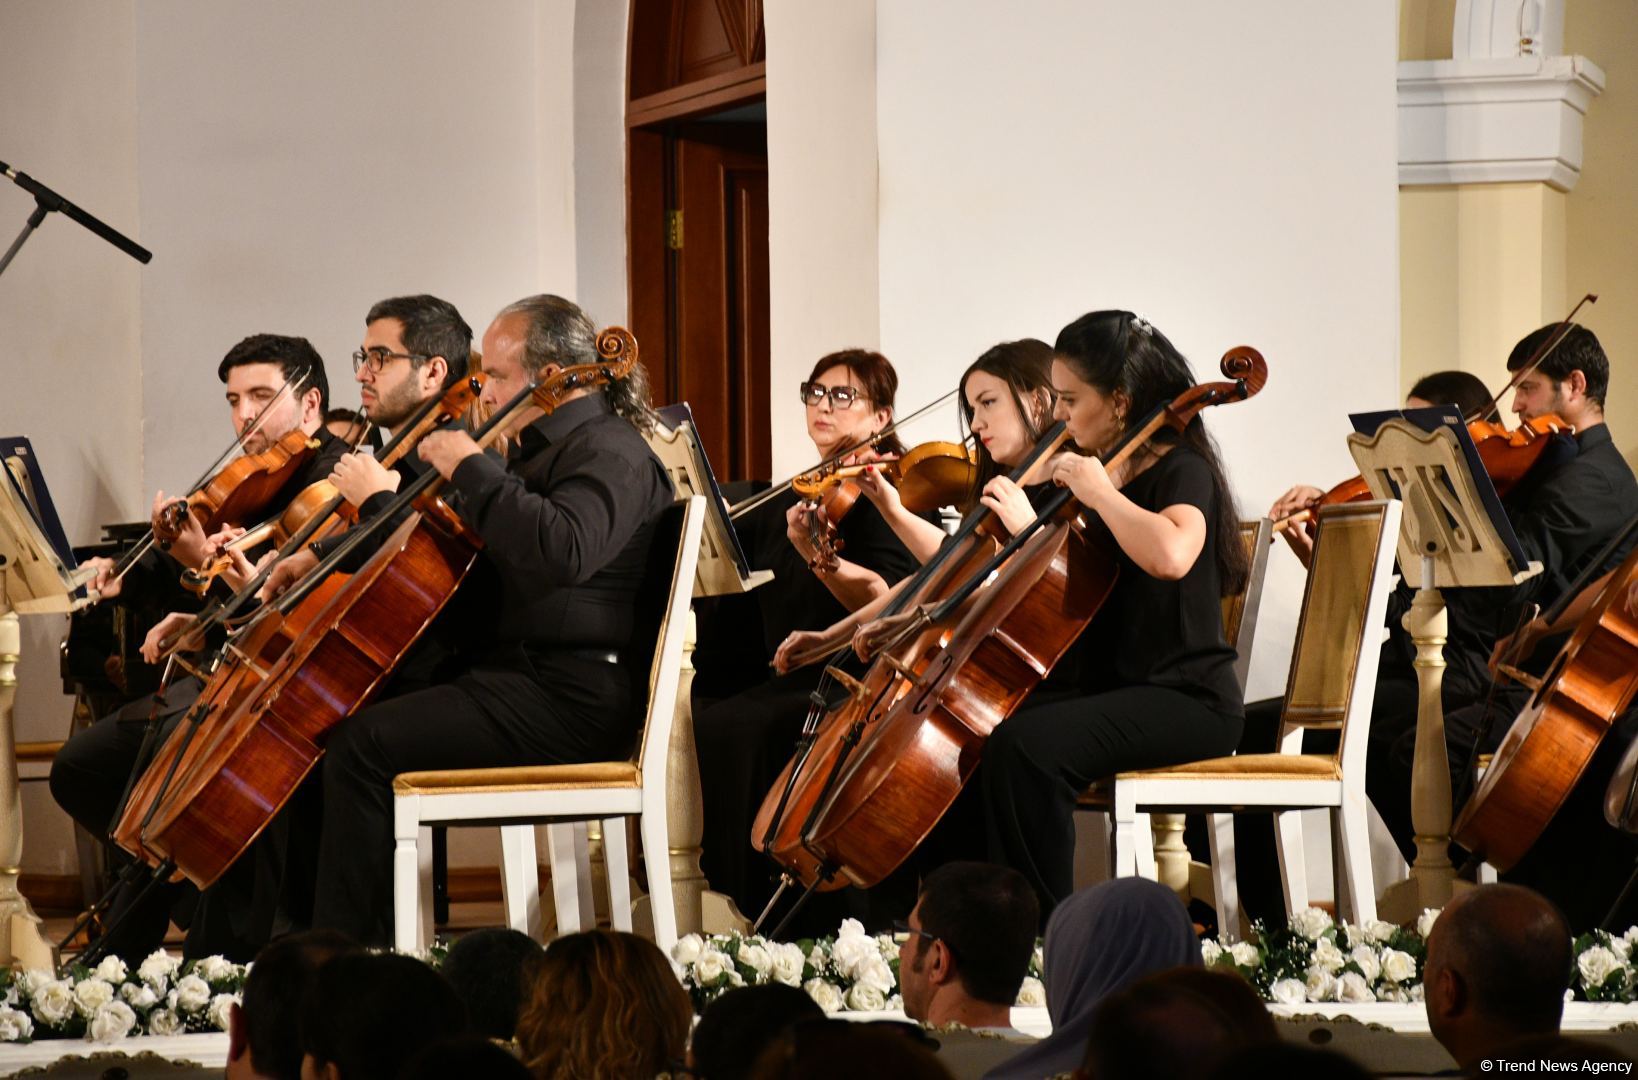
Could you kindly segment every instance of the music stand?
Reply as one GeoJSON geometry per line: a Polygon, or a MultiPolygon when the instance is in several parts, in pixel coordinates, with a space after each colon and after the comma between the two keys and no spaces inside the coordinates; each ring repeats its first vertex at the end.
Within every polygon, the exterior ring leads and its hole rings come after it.
{"type": "MultiPolygon", "coordinates": [[[[700,868],[703,834],[703,800],[691,711],[692,659],[695,639],[694,616],[690,610],[685,636],[682,667],[678,688],[677,713],[671,734],[667,787],[669,857],[679,933],[749,933],[750,923],[728,896],[712,891],[700,868]]],[[[774,578],[772,570],[752,570],[742,548],[709,463],[700,444],[688,404],[682,403],[658,410],[662,423],[648,437],[649,445],[670,473],[679,498],[705,495],[708,514],[704,525],[693,596],[697,598],[746,593],[774,578]]],[[[634,904],[634,925],[646,925],[648,896],[641,896],[634,904]]],[[[649,873],[656,872],[654,861],[648,860],[649,873]]]]}
{"type": "Polygon", "coordinates": [[[1442,407],[1397,413],[1352,416],[1357,432],[1348,436],[1348,446],[1374,498],[1402,500],[1405,508],[1399,540],[1399,564],[1403,580],[1418,591],[1401,623],[1415,643],[1419,703],[1413,773],[1412,814],[1417,852],[1409,880],[1387,891],[1378,906],[1389,921],[1407,922],[1425,908],[1443,908],[1455,889],[1455,871],[1449,859],[1452,800],[1441,693],[1448,621],[1441,589],[1515,585],[1541,571],[1541,563],[1527,561],[1457,409],[1442,407]]]}
{"type": "Polygon", "coordinates": [[[13,709],[16,692],[16,669],[21,647],[19,614],[67,613],[96,598],[86,592],[51,503],[33,451],[25,438],[0,439],[5,474],[0,483],[0,963],[55,971],[56,952],[43,935],[43,925],[17,887],[23,848],[22,816],[16,759],[13,709]]]}

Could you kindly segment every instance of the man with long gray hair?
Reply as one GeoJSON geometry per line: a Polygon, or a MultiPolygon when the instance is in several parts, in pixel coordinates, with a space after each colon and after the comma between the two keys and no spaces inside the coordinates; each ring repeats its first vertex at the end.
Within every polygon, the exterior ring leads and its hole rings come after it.
{"type": "MultiPolygon", "coordinates": [[[[323,813],[313,922],[375,945],[389,942],[392,777],[406,771],[617,760],[629,752],[640,721],[653,628],[639,615],[657,521],[674,497],[670,480],[638,430],[652,423],[641,367],[625,380],[567,391],[547,415],[528,408],[510,425],[507,457],[484,452],[466,431],[442,430],[423,437],[417,453],[446,479],[459,515],[483,540],[483,551],[461,603],[475,613],[461,672],[454,680],[375,704],[350,717],[333,731],[323,763],[323,813]]],[[[496,317],[483,337],[484,405],[498,410],[522,391],[569,366],[598,362],[595,325],[574,303],[542,294],[511,304],[496,317]]]]}

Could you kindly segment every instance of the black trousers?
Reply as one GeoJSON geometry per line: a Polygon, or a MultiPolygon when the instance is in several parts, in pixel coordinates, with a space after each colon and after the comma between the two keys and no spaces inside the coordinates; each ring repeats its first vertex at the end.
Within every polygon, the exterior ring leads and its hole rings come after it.
{"type": "Polygon", "coordinates": [[[579,652],[534,653],[513,645],[446,684],[408,693],[365,708],[340,724],[331,734],[322,763],[322,822],[318,839],[318,866],[312,918],[314,926],[339,930],[368,945],[386,945],[391,937],[392,778],[399,773],[422,770],[567,763],[624,759],[632,750],[641,700],[634,681],[647,676],[579,652]]]}
{"type": "Polygon", "coordinates": [[[992,733],[975,779],[983,809],[985,843],[990,861],[1008,864],[1023,873],[1040,895],[1043,922],[1053,907],[1073,892],[1074,813],[1077,794],[1094,781],[1124,770],[1172,765],[1231,753],[1241,736],[1241,716],[1221,714],[1180,691],[1140,685],[1088,696],[1037,695],[992,733]]]}

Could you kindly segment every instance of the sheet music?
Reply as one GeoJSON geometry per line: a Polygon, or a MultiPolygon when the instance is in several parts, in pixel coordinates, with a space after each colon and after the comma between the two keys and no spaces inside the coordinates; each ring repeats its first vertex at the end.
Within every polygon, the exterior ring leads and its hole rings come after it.
{"type": "Polygon", "coordinates": [[[20,504],[27,507],[34,521],[66,568],[71,571],[78,565],[52,501],[39,464],[29,439],[24,436],[0,437],[0,460],[5,460],[7,479],[20,504]],[[20,479],[15,471],[20,467],[25,474],[20,479]]]}

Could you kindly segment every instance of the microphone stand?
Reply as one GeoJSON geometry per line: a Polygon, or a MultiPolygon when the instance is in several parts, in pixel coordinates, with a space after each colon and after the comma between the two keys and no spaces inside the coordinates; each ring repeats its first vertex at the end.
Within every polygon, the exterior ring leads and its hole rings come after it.
{"type": "Polygon", "coordinates": [[[4,175],[35,198],[36,206],[16,238],[0,260],[0,275],[8,267],[30,235],[43,223],[49,212],[60,212],[122,251],[144,264],[151,260],[152,253],[105,223],[26,174],[0,160],[0,175],[4,175]]]}

